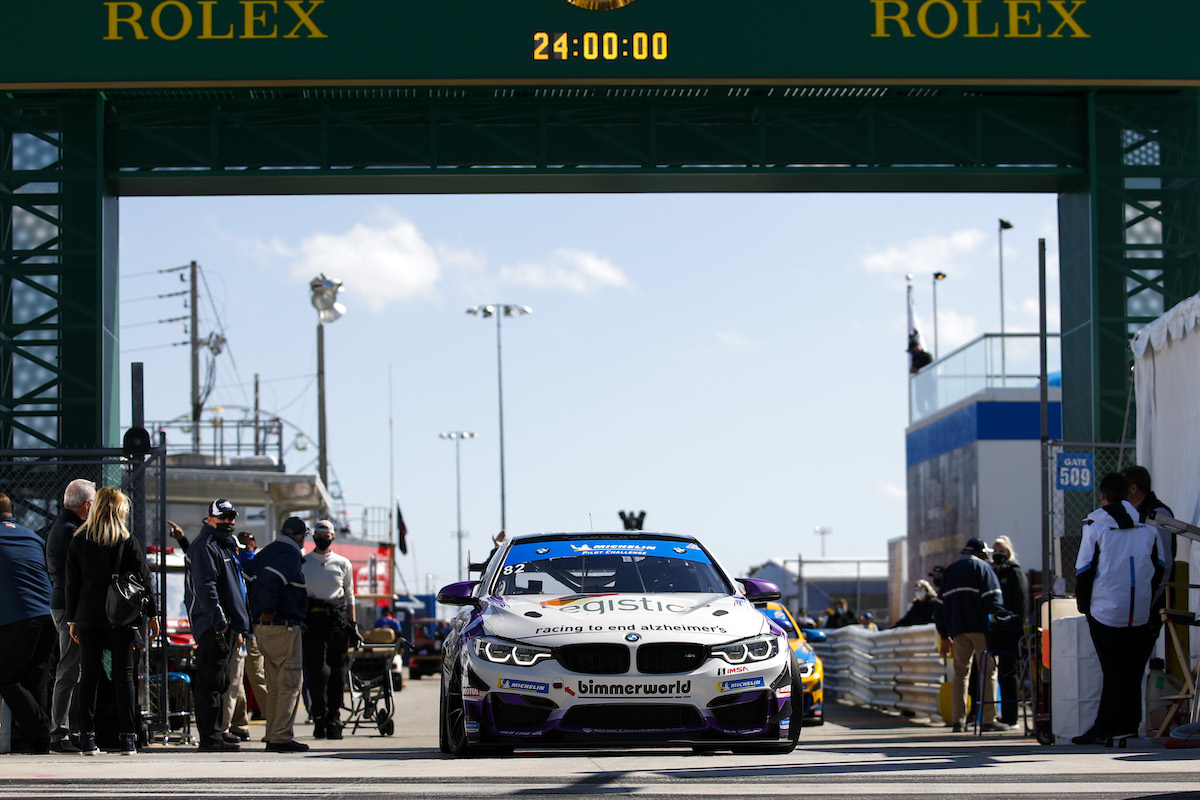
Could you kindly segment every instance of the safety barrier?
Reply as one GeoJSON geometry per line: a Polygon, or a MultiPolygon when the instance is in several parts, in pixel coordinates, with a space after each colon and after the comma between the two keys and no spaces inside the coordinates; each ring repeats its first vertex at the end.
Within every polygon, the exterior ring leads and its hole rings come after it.
{"type": "Polygon", "coordinates": [[[826,699],[848,700],[859,704],[929,715],[939,715],[939,686],[952,678],[952,663],[939,657],[937,649],[937,632],[932,624],[874,632],[858,625],[827,631],[825,641],[811,643],[823,662],[826,699]]]}

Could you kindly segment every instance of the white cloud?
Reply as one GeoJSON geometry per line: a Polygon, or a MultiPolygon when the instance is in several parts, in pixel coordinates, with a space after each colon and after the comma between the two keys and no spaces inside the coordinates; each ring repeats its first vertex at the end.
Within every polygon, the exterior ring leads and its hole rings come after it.
{"type": "Polygon", "coordinates": [[[376,227],[361,223],[342,234],[319,233],[306,237],[293,249],[276,242],[261,246],[271,254],[292,259],[291,273],[306,282],[320,272],[341,280],[345,283],[345,295],[364,302],[372,311],[380,312],[392,301],[435,295],[442,268],[437,252],[424,239],[411,221],[385,213],[376,227]]]}
{"type": "Polygon", "coordinates": [[[536,263],[529,262],[502,268],[499,274],[500,282],[540,289],[560,289],[579,294],[592,294],[607,288],[630,289],[631,283],[625,274],[610,261],[592,252],[564,249],[558,249],[543,261],[536,263]]]}
{"type": "MultiPolygon", "coordinates": [[[[939,356],[944,356],[960,346],[977,338],[981,335],[981,324],[976,316],[961,313],[952,309],[939,309],[938,318],[937,341],[937,348],[939,356]]],[[[933,330],[931,324],[926,330],[926,337],[927,345],[932,349],[933,341],[933,330]]]]}
{"type": "Polygon", "coordinates": [[[905,243],[866,253],[860,257],[860,263],[869,274],[894,275],[920,271],[926,274],[936,271],[954,272],[970,263],[963,258],[972,254],[984,244],[986,238],[983,232],[977,229],[965,229],[942,236],[928,236],[909,240],[905,243]]]}
{"type": "Polygon", "coordinates": [[[876,488],[877,493],[889,499],[896,500],[904,500],[906,497],[906,490],[896,484],[885,482],[878,482],[876,488]]]}

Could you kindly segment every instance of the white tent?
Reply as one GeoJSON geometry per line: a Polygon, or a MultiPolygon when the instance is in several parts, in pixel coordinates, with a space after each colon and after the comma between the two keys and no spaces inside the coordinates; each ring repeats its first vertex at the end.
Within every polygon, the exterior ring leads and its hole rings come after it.
{"type": "MultiPolygon", "coordinates": [[[[1200,329],[1200,294],[1180,303],[1137,333],[1132,343],[1135,356],[1135,384],[1137,404],[1137,460],[1151,472],[1155,492],[1172,510],[1176,518],[1194,525],[1200,525],[1200,329]]],[[[1177,560],[1189,562],[1192,584],[1200,575],[1200,544],[1179,536],[1177,560]]],[[[1189,592],[1189,609],[1200,609],[1200,590],[1189,592]]],[[[1192,636],[1192,656],[1200,654],[1200,637],[1192,636]]]]}

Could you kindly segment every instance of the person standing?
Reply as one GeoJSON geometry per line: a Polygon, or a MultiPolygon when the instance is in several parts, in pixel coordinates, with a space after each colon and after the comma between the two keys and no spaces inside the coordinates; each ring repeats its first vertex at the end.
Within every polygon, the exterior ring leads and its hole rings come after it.
{"type": "Polygon", "coordinates": [[[223,697],[230,684],[231,656],[250,627],[242,577],[237,558],[237,545],[233,534],[238,512],[228,499],[216,499],[210,506],[200,533],[191,543],[186,554],[185,601],[196,646],[194,665],[194,710],[200,751],[233,751],[239,749],[239,743],[228,741],[219,728],[223,697]]]}
{"type": "Polygon", "coordinates": [[[892,628],[898,628],[932,623],[934,609],[937,597],[937,592],[929,581],[922,579],[915,583],[912,603],[906,613],[892,628]]]}
{"type": "MultiPolygon", "coordinates": [[[[251,633],[245,637],[243,647],[238,651],[236,663],[231,671],[231,686],[225,697],[222,712],[222,730],[237,737],[241,741],[247,741],[249,737],[249,705],[245,683],[249,683],[257,701],[266,692],[262,658],[257,646],[255,636],[251,633]]],[[[258,550],[255,536],[251,532],[243,530],[237,534],[239,563],[248,593],[249,587],[249,567],[258,550]]],[[[253,629],[253,614],[251,620],[253,629]]]]}
{"type": "MultiPolygon", "coordinates": [[[[1140,523],[1146,524],[1151,513],[1155,512],[1174,518],[1174,512],[1156,496],[1151,485],[1151,475],[1145,467],[1133,464],[1120,472],[1129,482],[1128,500],[1137,510],[1137,518],[1140,523]]],[[[1177,553],[1177,535],[1170,531],[1152,526],[1158,536],[1160,556],[1165,566],[1164,582],[1174,580],[1174,565],[1177,553]]],[[[1157,642],[1164,623],[1161,612],[1167,607],[1166,587],[1160,587],[1155,595],[1151,610],[1148,635],[1151,639],[1152,645],[1157,642]]]]}
{"type": "Polygon", "coordinates": [[[302,547],[309,528],[299,517],[289,517],[282,525],[281,534],[250,561],[247,571],[250,581],[249,601],[251,618],[254,622],[254,636],[264,664],[265,690],[261,698],[266,724],[266,750],[274,752],[305,752],[310,746],[294,739],[294,723],[300,697],[303,671],[302,638],[302,623],[306,616],[308,602],[303,567],[302,547]]]}
{"type": "Polygon", "coordinates": [[[333,524],[328,519],[317,522],[313,536],[315,550],[305,556],[303,571],[309,599],[306,631],[303,638],[305,679],[316,738],[342,739],[342,727],[340,716],[343,694],[349,632],[355,625],[353,567],[348,559],[331,550],[335,537],[333,524]]]}
{"type": "Polygon", "coordinates": [[[37,534],[16,522],[10,497],[0,492],[0,655],[0,696],[10,708],[13,718],[21,730],[24,753],[45,754],[51,751],[50,733],[51,718],[45,700],[56,633],[51,612],[51,583],[46,561],[45,543],[37,534]]]}
{"type": "Polygon", "coordinates": [[[1154,643],[1149,635],[1151,606],[1165,570],[1158,534],[1150,527],[1137,522],[1137,509],[1127,500],[1128,480],[1119,473],[1108,473],[1099,484],[1102,506],[1087,516],[1076,567],[1076,597],[1079,610],[1086,616],[1090,634],[1100,662],[1103,680],[1096,720],[1088,730],[1071,740],[1076,744],[1097,744],[1137,735],[1141,722],[1141,690],[1143,675],[1154,643]]]}
{"type": "Polygon", "coordinates": [[[1019,721],[1019,676],[1020,642],[1031,609],[1029,581],[1018,560],[1013,544],[1008,536],[1000,536],[993,543],[992,563],[1001,587],[1003,604],[1006,610],[1012,614],[1011,620],[993,627],[987,634],[988,650],[1001,651],[997,656],[998,676],[1001,698],[1001,722],[1014,727],[1019,721]]]}
{"type": "Polygon", "coordinates": [[[1009,615],[1001,603],[1002,592],[997,576],[987,562],[988,550],[982,539],[973,536],[967,542],[959,558],[944,569],[940,591],[934,610],[934,623],[942,639],[941,654],[944,658],[954,657],[953,732],[965,730],[970,676],[973,664],[984,676],[983,720],[982,729],[989,731],[1008,731],[1008,726],[995,720],[994,690],[995,664],[990,658],[986,664],[982,663],[982,654],[987,649],[986,634],[989,628],[989,615],[1004,620],[1009,615]]]}
{"type": "MultiPolygon", "coordinates": [[[[115,696],[120,750],[122,755],[135,755],[140,721],[137,716],[134,675],[135,663],[135,639],[141,620],[133,625],[112,626],[106,612],[106,601],[113,574],[129,572],[139,576],[146,587],[151,586],[149,568],[139,545],[131,536],[127,526],[130,504],[129,497],[116,487],[101,487],[96,493],[87,519],[70,541],[66,566],[66,612],[72,638],[80,647],[79,716],[80,733],[79,748],[85,756],[98,753],[95,738],[95,717],[100,676],[104,673],[103,655],[106,650],[111,652],[110,674],[115,696]]],[[[142,619],[148,614],[151,639],[158,635],[159,626],[153,594],[148,592],[142,619]]]]}
{"type": "Polygon", "coordinates": [[[72,740],[78,738],[78,703],[76,691],[80,673],[80,660],[79,647],[71,637],[65,609],[66,560],[70,543],[77,530],[87,517],[96,493],[96,487],[93,481],[80,478],[70,482],[64,492],[62,507],[47,536],[47,561],[52,585],[51,612],[57,633],[58,645],[58,661],[54,678],[51,715],[52,727],[50,748],[53,753],[80,753],[79,747],[72,740]]]}
{"type": "Polygon", "coordinates": [[[848,601],[843,598],[837,601],[832,611],[832,615],[828,617],[825,623],[825,627],[829,629],[836,629],[858,624],[858,617],[848,608],[848,601]]]}

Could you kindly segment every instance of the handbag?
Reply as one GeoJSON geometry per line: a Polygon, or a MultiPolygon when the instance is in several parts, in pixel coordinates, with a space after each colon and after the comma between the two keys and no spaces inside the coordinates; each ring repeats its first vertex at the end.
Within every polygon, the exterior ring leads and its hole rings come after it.
{"type": "Polygon", "coordinates": [[[110,623],[115,627],[128,627],[140,621],[148,595],[148,590],[139,574],[121,568],[123,561],[124,549],[129,539],[125,539],[119,546],[113,572],[106,599],[106,615],[110,623]]]}

